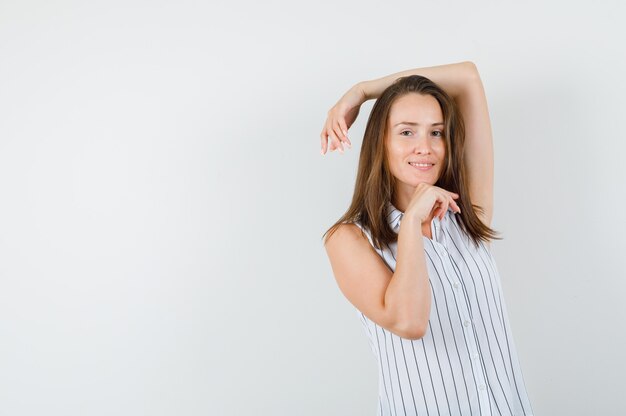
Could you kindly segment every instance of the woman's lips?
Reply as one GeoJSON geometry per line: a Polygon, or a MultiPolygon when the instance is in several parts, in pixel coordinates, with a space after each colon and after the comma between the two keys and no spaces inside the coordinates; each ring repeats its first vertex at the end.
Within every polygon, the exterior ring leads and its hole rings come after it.
{"type": "Polygon", "coordinates": [[[434,165],[424,166],[420,166],[414,165],[410,163],[409,163],[411,166],[418,170],[423,171],[427,171],[432,168],[434,167],[434,165]]]}

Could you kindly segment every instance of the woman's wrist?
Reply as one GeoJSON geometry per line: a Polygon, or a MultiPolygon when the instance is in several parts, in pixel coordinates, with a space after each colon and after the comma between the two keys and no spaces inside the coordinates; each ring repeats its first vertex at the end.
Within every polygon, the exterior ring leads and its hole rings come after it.
{"type": "Polygon", "coordinates": [[[367,84],[367,81],[361,81],[356,84],[351,88],[360,98],[361,104],[373,98],[376,98],[371,96],[371,93],[367,84]]]}
{"type": "Polygon", "coordinates": [[[380,78],[378,79],[362,81],[356,84],[354,88],[358,89],[362,94],[364,102],[373,99],[378,99],[386,87],[385,85],[381,85],[384,78],[380,78]]]}

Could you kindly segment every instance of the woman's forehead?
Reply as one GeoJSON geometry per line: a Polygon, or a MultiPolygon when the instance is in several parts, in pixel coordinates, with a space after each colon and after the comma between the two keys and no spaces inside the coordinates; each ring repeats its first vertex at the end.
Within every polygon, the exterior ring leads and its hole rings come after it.
{"type": "Polygon", "coordinates": [[[432,95],[423,95],[415,93],[411,93],[398,98],[391,106],[389,114],[389,120],[391,127],[401,122],[416,123],[420,126],[424,123],[428,125],[435,123],[443,122],[443,115],[438,101],[432,95]]]}

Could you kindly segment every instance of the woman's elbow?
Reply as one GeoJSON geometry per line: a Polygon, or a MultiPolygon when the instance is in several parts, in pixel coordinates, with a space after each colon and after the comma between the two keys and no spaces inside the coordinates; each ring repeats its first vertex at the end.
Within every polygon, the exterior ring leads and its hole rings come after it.
{"type": "Polygon", "coordinates": [[[418,340],[422,338],[426,335],[427,329],[427,324],[414,324],[412,325],[403,327],[394,331],[397,335],[403,338],[411,340],[418,340]]]}
{"type": "Polygon", "coordinates": [[[474,62],[470,61],[464,61],[463,64],[465,66],[465,70],[468,75],[468,77],[473,78],[479,78],[479,72],[477,67],[474,62]]]}

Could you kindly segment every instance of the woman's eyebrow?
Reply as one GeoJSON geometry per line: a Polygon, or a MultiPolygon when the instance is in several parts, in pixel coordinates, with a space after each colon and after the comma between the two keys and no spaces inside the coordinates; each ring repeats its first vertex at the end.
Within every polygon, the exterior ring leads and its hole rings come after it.
{"type": "MultiPolygon", "coordinates": [[[[394,125],[394,127],[396,127],[400,125],[405,125],[418,126],[420,125],[420,123],[414,122],[410,122],[402,121],[404,122],[400,122],[394,125]]],[[[431,124],[431,126],[436,126],[440,125],[442,126],[445,124],[442,122],[439,122],[431,124]]]]}

